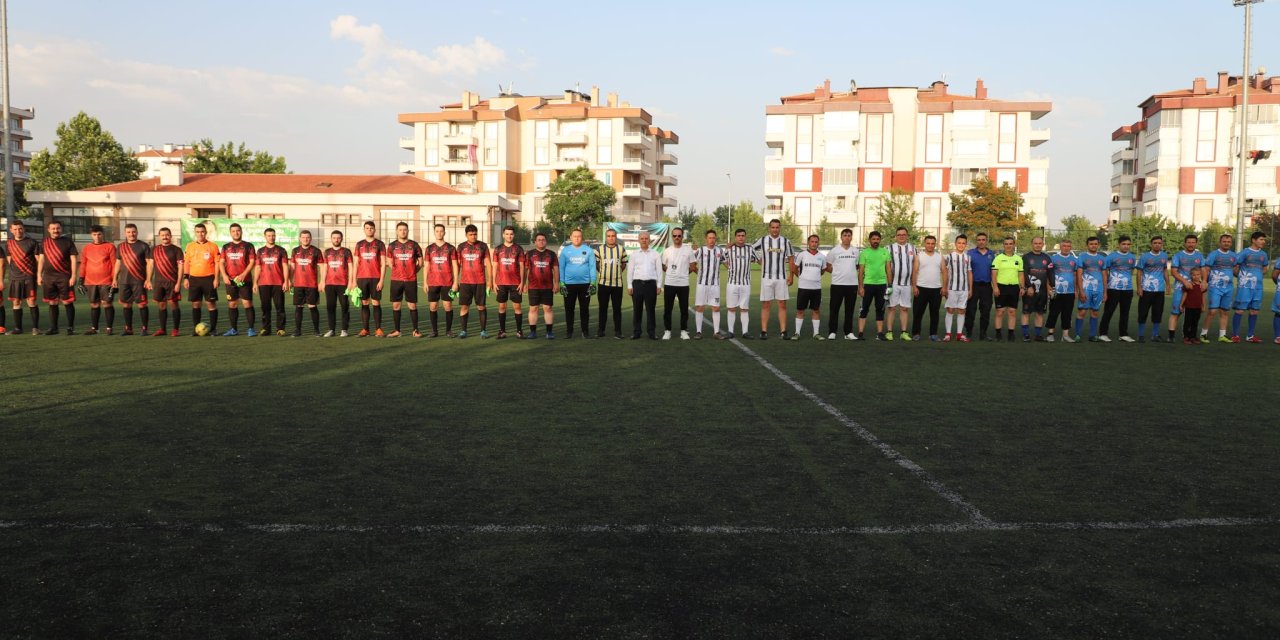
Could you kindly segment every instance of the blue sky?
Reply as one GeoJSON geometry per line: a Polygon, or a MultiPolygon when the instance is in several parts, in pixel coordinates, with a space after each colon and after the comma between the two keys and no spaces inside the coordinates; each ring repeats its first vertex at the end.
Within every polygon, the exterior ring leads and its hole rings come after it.
{"type": "MultiPolygon", "coordinates": [[[[82,109],[96,116],[128,147],[196,139],[235,140],[285,156],[295,172],[391,173],[410,157],[396,143],[409,130],[395,122],[398,112],[430,110],[470,88],[488,96],[510,81],[521,94],[555,94],[569,87],[597,85],[651,111],[657,124],[680,134],[677,196],[681,204],[712,208],[730,197],[763,203],[763,108],[783,95],[807,91],[827,78],[838,88],[855,79],[860,86],[924,86],[944,76],[955,93],[971,93],[976,77],[983,78],[993,97],[1051,99],[1056,109],[1038,125],[1052,128],[1052,141],[1036,150],[1051,157],[1049,224],[1071,213],[1105,219],[1109,194],[1111,131],[1140,117],[1136,105],[1153,92],[1190,86],[1193,77],[1240,70],[1243,11],[1226,0],[1028,2],[1024,1],[875,3],[827,2],[592,4],[495,3],[461,11],[458,3],[239,1],[213,2],[14,2],[10,4],[11,103],[36,108],[34,149],[50,143],[56,124],[82,109]]],[[[1255,5],[1254,65],[1280,71],[1279,43],[1266,37],[1280,19],[1275,3],[1255,5]]]]}

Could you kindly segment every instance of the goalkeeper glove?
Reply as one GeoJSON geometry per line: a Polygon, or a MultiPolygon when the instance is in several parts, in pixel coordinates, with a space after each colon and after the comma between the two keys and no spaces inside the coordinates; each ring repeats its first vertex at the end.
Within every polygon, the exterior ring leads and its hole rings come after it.
{"type": "Polygon", "coordinates": [[[893,293],[893,288],[894,287],[890,286],[886,288],[885,295],[890,297],[893,293]]]}
{"type": "Polygon", "coordinates": [[[356,287],[353,287],[346,290],[346,295],[350,298],[352,306],[359,306],[361,302],[361,293],[360,289],[356,287]]]}
{"type": "Polygon", "coordinates": [[[112,286],[108,298],[108,303],[114,303],[115,298],[119,290],[117,286],[112,286]]]}
{"type": "Polygon", "coordinates": [[[456,300],[459,296],[459,291],[452,289],[450,289],[449,294],[448,294],[451,300],[456,300]]]}
{"type": "Polygon", "coordinates": [[[589,295],[594,296],[596,295],[598,290],[596,284],[591,284],[588,290],[589,295]]]}
{"type": "Polygon", "coordinates": [[[559,284],[558,294],[562,296],[567,295],[567,287],[563,282],[559,284]]]}
{"type": "Polygon", "coordinates": [[[81,295],[85,295],[87,292],[84,282],[84,278],[82,277],[77,280],[75,287],[75,290],[81,295]]]}

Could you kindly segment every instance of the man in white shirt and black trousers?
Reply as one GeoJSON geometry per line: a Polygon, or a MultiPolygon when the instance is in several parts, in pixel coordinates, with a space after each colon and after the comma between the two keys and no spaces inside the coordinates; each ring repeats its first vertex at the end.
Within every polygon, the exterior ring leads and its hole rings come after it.
{"type": "Polygon", "coordinates": [[[664,325],[665,329],[662,340],[670,340],[672,332],[672,322],[673,302],[679,303],[681,320],[680,338],[684,340],[691,339],[688,332],[689,310],[689,275],[691,271],[696,272],[697,264],[693,249],[683,243],[684,230],[676,226],[672,231],[672,244],[662,253],[662,268],[665,274],[664,283],[664,325]]]}
{"type": "Polygon", "coordinates": [[[633,340],[640,339],[642,334],[642,315],[647,324],[647,334],[650,339],[656,339],[656,315],[655,308],[657,295],[660,290],[658,283],[662,273],[662,264],[661,257],[657,252],[650,248],[651,236],[648,231],[640,231],[637,238],[641,249],[630,254],[627,269],[627,282],[628,294],[632,296],[633,304],[633,340]]]}
{"type": "Polygon", "coordinates": [[[858,285],[857,265],[860,248],[852,246],[853,231],[847,227],[840,232],[840,242],[829,251],[826,256],[831,274],[830,293],[831,301],[829,306],[828,327],[828,339],[837,339],[837,319],[843,306],[844,314],[841,334],[848,340],[858,340],[854,328],[854,317],[858,285]]]}

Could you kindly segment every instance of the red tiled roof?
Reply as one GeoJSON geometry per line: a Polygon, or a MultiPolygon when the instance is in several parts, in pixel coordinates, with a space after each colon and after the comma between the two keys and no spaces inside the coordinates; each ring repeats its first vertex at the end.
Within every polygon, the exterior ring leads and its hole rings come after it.
{"type": "Polygon", "coordinates": [[[264,193],[303,193],[310,194],[333,193],[442,195],[461,195],[461,192],[431,181],[408,175],[327,175],[305,174],[186,174],[182,186],[160,186],[160,178],[153,178],[102,186],[88,190],[119,192],[264,193]]]}
{"type": "Polygon", "coordinates": [[[187,155],[193,154],[195,150],[188,148],[183,149],[175,149],[167,154],[162,149],[151,149],[147,151],[135,153],[134,158],[146,158],[150,157],[155,158],[185,157],[187,155]]]}

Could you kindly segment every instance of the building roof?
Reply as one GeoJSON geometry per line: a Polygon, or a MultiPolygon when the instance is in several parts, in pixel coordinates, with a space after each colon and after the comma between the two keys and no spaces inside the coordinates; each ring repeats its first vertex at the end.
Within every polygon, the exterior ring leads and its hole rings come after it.
{"type": "Polygon", "coordinates": [[[335,193],[360,194],[465,195],[459,191],[431,181],[408,175],[339,175],[317,174],[185,174],[182,186],[161,186],[159,177],[96,187],[86,191],[130,192],[242,193],[331,194],[335,193]]]}
{"type": "Polygon", "coordinates": [[[186,146],[181,148],[176,148],[171,151],[166,153],[163,149],[152,148],[145,151],[134,153],[132,157],[139,158],[177,158],[186,156],[194,153],[194,149],[186,146]]]}

